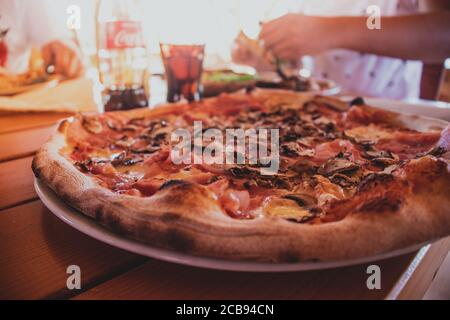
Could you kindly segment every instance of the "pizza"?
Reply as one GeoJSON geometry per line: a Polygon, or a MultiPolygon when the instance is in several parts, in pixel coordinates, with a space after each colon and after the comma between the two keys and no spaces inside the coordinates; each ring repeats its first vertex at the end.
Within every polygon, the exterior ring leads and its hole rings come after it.
{"type": "Polygon", "coordinates": [[[336,98],[309,95],[279,90],[251,89],[191,103],[169,104],[158,108],[96,114],[80,114],[61,123],[57,132],[36,154],[32,166],[35,176],[48,185],[66,203],[118,234],[150,245],[195,255],[232,260],[264,261],[277,263],[303,261],[335,261],[369,256],[415,245],[450,235],[450,125],[444,121],[423,117],[399,114],[368,106],[361,97],[349,102],[336,98]],[[226,136],[230,132],[267,133],[254,139],[244,135],[244,147],[240,149],[231,143],[221,148],[220,134],[226,136]],[[214,160],[223,159],[228,161],[207,161],[201,157],[208,149],[214,160]],[[259,159],[251,157],[250,143],[257,146],[259,159]],[[214,138],[199,140],[195,138],[209,132],[217,134],[214,138]],[[185,132],[185,139],[175,136],[176,132],[185,132]]]}

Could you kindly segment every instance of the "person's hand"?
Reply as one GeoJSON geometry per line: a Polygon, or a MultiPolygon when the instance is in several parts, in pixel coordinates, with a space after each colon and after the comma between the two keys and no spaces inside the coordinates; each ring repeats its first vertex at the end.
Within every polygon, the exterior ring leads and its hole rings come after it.
{"type": "Polygon", "coordinates": [[[234,41],[232,48],[231,55],[233,62],[244,65],[248,65],[254,67],[258,71],[272,71],[274,67],[269,57],[265,54],[264,49],[260,47],[256,41],[249,38],[241,31],[234,41]]]}
{"type": "Polygon", "coordinates": [[[74,43],[56,40],[48,43],[42,47],[42,56],[46,67],[47,66],[54,65],[54,73],[57,74],[62,75],[68,78],[74,78],[80,76],[83,70],[83,66],[81,61],[80,54],[78,49],[74,43]]]}
{"type": "MultiPolygon", "coordinates": [[[[315,17],[298,14],[287,14],[277,19],[264,23],[261,30],[259,38],[263,41],[265,49],[273,53],[278,58],[288,61],[297,61],[301,56],[318,54],[332,48],[332,37],[327,27],[327,18],[315,17]]],[[[336,30],[336,33],[340,31],[336,30]]]]}

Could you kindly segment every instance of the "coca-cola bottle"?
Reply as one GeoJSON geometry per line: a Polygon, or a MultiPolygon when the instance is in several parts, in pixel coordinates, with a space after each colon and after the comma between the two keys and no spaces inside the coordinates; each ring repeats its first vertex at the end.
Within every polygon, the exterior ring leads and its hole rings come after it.
{"type": "Polygon", "coordinates": [[[131,0],[101,0],[97,14],[97,50],[100,79],[104,88],[102,95],[105,111],[125,110],[144,107],[148,107],[148,99],[146,87],[147,82],[148,54],[145,44],[142,23],[136,1],[131,0]]]}

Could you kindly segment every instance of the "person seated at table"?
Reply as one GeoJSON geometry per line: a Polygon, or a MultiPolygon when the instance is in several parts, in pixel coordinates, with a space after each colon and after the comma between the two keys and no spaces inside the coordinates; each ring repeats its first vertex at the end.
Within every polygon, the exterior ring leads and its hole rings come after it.
{"type": "MultiPolygon", "coordinates": [[[[314,57],[313,77],[334,80],[343,88],[344,92],[369,96],[378,96],[402,99],[419,97],[421,76],[423,63],[440,64],[450,55],[450,10],[450,2],[443,0],[406,0],[336,1],[326,0],[322,1],[304,0],[300,2],[302,14],[292,13],[262,24],[259,40],[267,51],[281,60],[297,62],[302,56],[309,55],[314,57]],[[367,27],[368,16],[364,16],[369,5],[377,5],[381,10],[381,30],[372,30],[367,27]]],[[[238,38],[232,52],[233,60],[238,63],[254,65],[257,69],[271,68],[269,64],[251,50],[238,38]]]]}
{"type": "Polygon", "coordinates": [[[59,26],[56,22],[61,14],[65,14],[65,10],[56,14],[55,6],[55,2],[28,0],[16,0],[12,1],[0,1],[0,66],[15,74],[22,73],[27,71],[30,52],[33,47],[40,47],[45,66],[53,66],[53,72],[68,78],[73,78],[78,76],[82,73],[83,69],[79,51],[73,40],[71,39],[67,28],[59,26]]]}

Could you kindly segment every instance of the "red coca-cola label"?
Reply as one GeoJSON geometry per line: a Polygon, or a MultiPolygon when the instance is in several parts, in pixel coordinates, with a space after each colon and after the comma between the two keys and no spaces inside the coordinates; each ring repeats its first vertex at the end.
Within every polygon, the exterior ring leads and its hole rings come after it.
{"type": "Polygon", "coordinates": [[[8,54],[8,49],[5,42],[4,41],[0,41],[0,66],[4,68],[7,62],[8,54]]]}
{"type": "Polygon", "coordinates": [[[136,21],[117,21],[113,22],[106,22],[106,45],[107,49],[124,49],[129,48],[144,47],[144,43],[142,30],[141,23],[136,21]]]}

